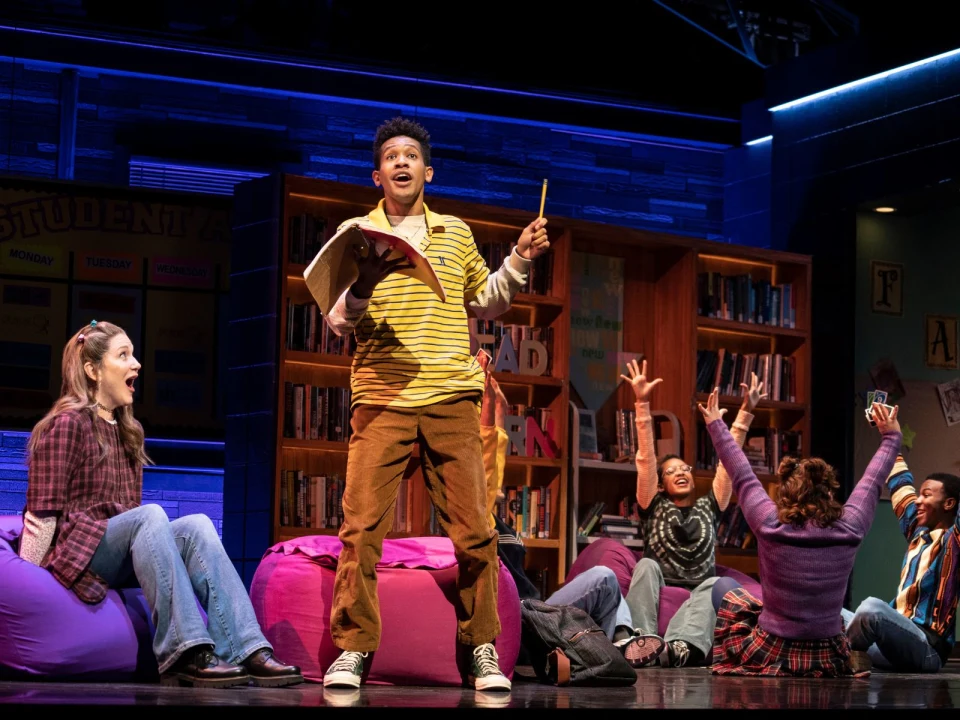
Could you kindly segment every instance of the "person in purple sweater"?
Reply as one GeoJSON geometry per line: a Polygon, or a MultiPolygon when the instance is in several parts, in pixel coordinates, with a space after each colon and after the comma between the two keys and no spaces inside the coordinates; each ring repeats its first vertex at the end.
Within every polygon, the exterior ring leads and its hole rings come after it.
{"type": "Polygon", "coordinates": [[[897,406],[889,413],[881,404],[873,404],[872,415],[882,436],[880,446],[845,505],[834,498],[839,486],[834,469],[820,458],[783,458],[778,473],[781,479],[777,501],[771,499],[722,419],[724,411],[719,408],[719,388],[710,393],[706,407],[698,403],[719,458],[733,480],[733,491],[756,538],[763,603],[741,587],[726,592],[719,607],[711,671],[716,674],[828,677],[863,675],[844,630],[841,614],[846,586],[858,549],[873,520],[882,485],[890,473],[900,449],[901,437],[897,406]]]}

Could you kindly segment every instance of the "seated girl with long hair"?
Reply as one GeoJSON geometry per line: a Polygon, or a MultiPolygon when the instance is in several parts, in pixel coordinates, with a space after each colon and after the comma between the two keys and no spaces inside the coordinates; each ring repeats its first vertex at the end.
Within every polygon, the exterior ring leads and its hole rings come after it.
{"type": "Polygon", "coordinates": [[[771,499],[721,418],[725,410],[719,409],[719,389],[710,394],[706,407],[699,405],[720,460],[733,480],[733,490],[748,525],[756,537],[763,599],[762,603],[741,587],[727,591],[719,605],[715,630],[712,672],[722,674],[830,677],[860,675],[870,666],[852,652],[842,624],[841,612],[847,584],[859,546],[872,523],[882,487],[898,455],[902,437],[897,417],[898,407],[889,412],[883,405],[874,404],[871,412],[882,437],[881,444],[846,503],[835,498],[840,486],[833,468],[820,458],[801,459],[785,457],[778,468],[781,480],[777,501],[771,499]]]}
{"type": "Polygon", "coordinates": [[[303,682],[299,668],[279,663],[262,633],[245,588],[207,515],[189,515],[170,521],[161,505],[141,505],[143,466],[150,461],[144,447],[144,430],[133,414],[135,387],[141,367],[128,334],[112,323],[93,321],[70,337],[63,351],[61,396],[34,428],[28,444],[28,488],[19,556],[50,571],[59,582],[88,604],[103,602],[108,589],[139,582],[155,626],[153,648],[163,683],[213,687],[242,685],[281,686],[303,682]],[[206,623],[197,606],[198,598],[207,616],[206,623]]]}

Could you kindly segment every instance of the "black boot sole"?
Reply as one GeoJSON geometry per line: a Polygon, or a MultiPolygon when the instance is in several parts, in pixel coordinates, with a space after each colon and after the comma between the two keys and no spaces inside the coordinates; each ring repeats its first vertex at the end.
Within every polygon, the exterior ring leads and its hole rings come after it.
{"type": "Polygon", "coordinates": [[[251,679],[254,685],[258,687],[274,688],[290,686],[303,683],[304,679],[302,675],[289,675],[261,678],[251,675],[251,679]]]}
{"type": "Polygon", "coordinates": [[[252,678],[248,676],[234,678],[212,679],[199,679],[185,674],[177,673],[168,673],[161,676],[161,685],[168,687],[178,687],[213,688],[227,688],[241,686],[247,686],[252,678]]]}

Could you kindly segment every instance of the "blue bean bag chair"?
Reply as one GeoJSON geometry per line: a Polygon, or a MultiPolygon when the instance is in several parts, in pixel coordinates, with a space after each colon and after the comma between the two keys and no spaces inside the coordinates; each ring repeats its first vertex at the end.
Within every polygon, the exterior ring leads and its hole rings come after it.
{"type": "Polygon", "coordinates": [[[137,588],[110,590],[104,600],[96,605],[85,604],[71,591],[65,588],[47,571],[21,559],[14,549],[22,527],[21,516],[0,516],[0,677],[7,679],[40,679],[150,682],[159,680],[157,663],[152,650],[153,625],[141,590],[137,588]]]}

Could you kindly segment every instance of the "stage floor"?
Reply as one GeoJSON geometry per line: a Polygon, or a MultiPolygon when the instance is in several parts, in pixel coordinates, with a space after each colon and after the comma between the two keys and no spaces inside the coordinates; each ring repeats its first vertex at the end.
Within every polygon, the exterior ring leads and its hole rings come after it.
{"type": "Polygon", "coordinates": [[[519,667],[511,694],[478,693],[471,689],[411,687],[365,686],[357,691],[342,690],[326,691],[318,684],[308,683],[284,689],[247,688],[220,690],[163,687],[159,685],[20,682],[0,682],[0,704],[65,705],[96,707],[96,712],[133,705],[144,706],[211,708],[304,708],[326,707],[467,709],[472,708],[626,709],[641,708],[778,708],[960,708],[960,661],[952,660],[938,675],[910,675],[873,672],[869,678],[834,680],[716,677],[705,668],[679,669],[646,668],[639,671],[635,686],[620,688],[557,688],[535,683],[530,667],[519,667]]]}

